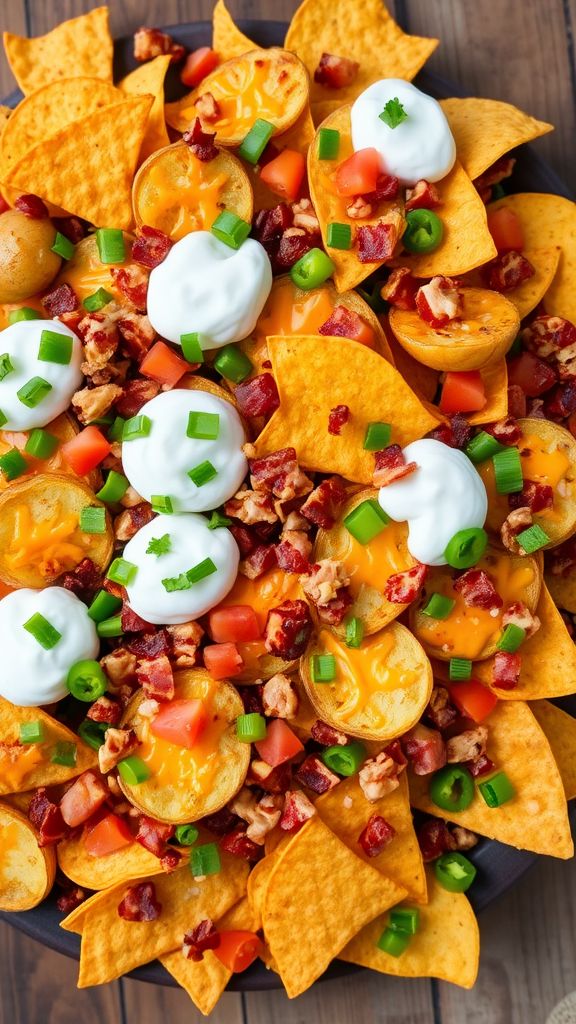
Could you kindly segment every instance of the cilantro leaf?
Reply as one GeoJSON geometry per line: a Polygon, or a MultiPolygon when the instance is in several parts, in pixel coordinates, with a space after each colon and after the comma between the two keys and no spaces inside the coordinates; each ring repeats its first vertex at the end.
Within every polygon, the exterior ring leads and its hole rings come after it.
{"type": "Polygon", "coordinates": [[[166,534],[158,538],[151,538],[145,553],[156,555],[158,557],[168,553],[171,549],[171,541],[170,534],[166,534]]]}
{"type": "Polygon", "coordinates": [[[393,129],[397,128],[400,124],[408,118],[408,114],[396,96],[387,102],[382,112],[379,117],[389,128],[393,129]]]}
{"type": "Polygon", "coordinates": [[[167,593],[186,590],[190,589],[193,584],[186,573],[182,573],[178,577],[166,578],[161,581],[163,586],[167,593]]]}

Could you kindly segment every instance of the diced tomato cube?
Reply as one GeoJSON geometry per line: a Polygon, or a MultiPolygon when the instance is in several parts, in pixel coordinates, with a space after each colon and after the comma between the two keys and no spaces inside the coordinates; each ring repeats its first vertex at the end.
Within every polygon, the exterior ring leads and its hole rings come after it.
{"type": "Polygon", "coordinates": [[[161,706],[160,710],[151,723],[150,729],[152,734],[176,745],[192,750],[199,736],[206,726],[208,718],[205,706],[201,700],[195,699],[188,700],[182,699],[175,699],[161,706]]]}
{"type": "Polygon", "coordinates": [[[498,698],[487,686],[476,680],[458,682],[450,687],[450,696],[452,701],[463,715],[478,723],[484,720],[491,712],[498,702],[498,698]]]}
{"type": "Polygon", "coordinates": [[[65,460],[73,471],[83,477],[97,467],[110,452],[112,447],[110,443],[96,426],[90,425],[81,430],[76,436],[62,445],[60,450],[65,460]]]}
{"type": "Polygon", "coordinates": [[[337,193],[342,196],[357,196],[375,191],[380,170],[380,156],[375,148],[366,148],[357,151],[339,165],[336,173],[335,182],[337,193]]]}
{"type": "Polygon", "coordinates": [[[87,829],[83,838],[83,845],[88,854],[95,857],[101,857],[117,851],[131,844],[134,840],[127,823],[116,814],[110,813],[104,817],[92,827],[87,829]]]}
{"type": "Polygon", "coordinates": [[[233,605],[221,608],[217,608],[210,612],[208,622],[209,634],[217,644],[228,643],[238,643],[258,640],[261,636],[258,620],[254,609],[248,605],[233,605]]]}
{"type": "Polygon", "coordinates": [[[214,679],[223,679],[238,675],[242,670],[244,666],[243,660],[237,649],[235,644],[231,642],[226,642],[206,646],[203,651],[204,663],[207,670],[214,679]]]}
{"type": "Polygon", "coordinates": [[[524,247],[524,234],[520,220],[514,211],[505,207],[492,211],[488,211],[488,227],[499,253],[510,251],[522,251],[524,247]]]}
{"type": "Polygon", "coordinates": [[[441,412],[449,414],[478,411],[484,408],[487,402],[483,380],[479,371],[469,371],[457,372],[451,371],[446,373],[439,405],[441,412]]]}
{"type": "Polygon", "coordinates": [[[194,367],[184,360],[163,341],[158,341],[149,349],[140,365],[141,374],[169,387],[173,387],[186,372],[190,372],[194,367]]]}
{"type": "Polygon", "coordinates": [[[255,746],[261,759],[271,766],[275,767],[289,760],[304,750],[303,744],[283,719],[275,719],[269,723],[265,739],[257,742],[255,746]]]}
{"type": "Polygon", "coordinates": [[[230,972],[237,973],[246,970],[263,951],[263,946],[262,942],[256,933],[247,931],[219,931],[220,943],[213,951],[215,955],[230,972]]]}
{"type": "Polygon", "coordinates": [[[279,155],[265,165],[260,172],[260,179],[276,194],[289,201],[295,201],[299,196],[306,168],[305,156],[294,150],[284,149],[279,155]]]}
{"type": "Polygon", "coordinates": [[[219,57],[217,53],[209,47],[201,47],[189,54],[180,75],[180,78],[183,84],[190,88],[194,88],[209,74],[215,69],[219,62],[219,57]]]}

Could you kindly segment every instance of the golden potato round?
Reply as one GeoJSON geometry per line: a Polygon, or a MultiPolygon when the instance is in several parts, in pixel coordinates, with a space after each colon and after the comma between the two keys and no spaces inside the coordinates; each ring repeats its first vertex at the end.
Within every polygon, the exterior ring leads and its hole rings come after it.
{"type": "MultiPolygon", "coordinates": [[[[21,483],[24,478],[41,473],[55,473],[77,476],[61,454],[61,445],[73,439],[79,432],[78,422],[67,413],[63,413],[46,426],[46,431],[58,438],[60,444],[53,454],[49,459],[37,460],[26,454],[27,470],[17,481],[21,483]]],[[[24,449],[31,431],[14,433],[0,431],[0,456],[15,447],[24,454],[24,449]]],[[[96,468],[84,478],[91,488],[98,490],[102,483],[100,470],[96,468]]],[[[0,474],[0,493],[5,490],[16,485],[0,474]]]]}
{"type": "Polygon", "coordinates": [[[39,847],[34,829],[24,814],[5,803],[0,803],[0,911],[25,911],[37,906],[51,890],[54,881],[56,869],[56,856],[53,847],[39,847]]]}
{"type": "Polygon", "coordinates": [[[18,210],[11,209],[0,215],[0,303],[11,303],[18,302],[48,287],[56,276],[61,266],[61,258],[51,250],[57,230],[49,219],[35,219],[26,216],[18,210]]]}
{"type": "MultiPolygon", "coordinates": [[[[69,283],[81,302],[102,287],[121,303],[125,305],[125,298],[114,282],[111,271],[120,268],[130,268],[139,266],[127,258],[122,264],[103,264],[100,258],[95,234],[89,234],[76,244],[74,253],[71,259],[64,262],[57,280],[55,284],[69,283]]],[[[123,232],[126,255],[130,256],[132,240],[134,236],[127,232],[123,232]]]]}

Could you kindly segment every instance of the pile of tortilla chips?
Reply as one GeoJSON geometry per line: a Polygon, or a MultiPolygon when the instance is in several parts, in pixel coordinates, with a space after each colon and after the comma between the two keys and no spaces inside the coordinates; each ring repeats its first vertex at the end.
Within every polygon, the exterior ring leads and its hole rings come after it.
{"type": "MultiPolygon", "coordinates": [[[[304,992],[338,958],[391,976],[439,978],[469,988],[475,983],[479,954],[479,927],[466,895],[444,889],[422,857],[411,812],[439,813],[428,792],[429,778],[408,770],[394,787],[368,803],[355,774],[315,799],[315,812],[298,832],[270,832],[256,865],[223,852],[220,873],[194,878],[183,846],[179,867],[167,874],[157,857],[138,842],[100,858],[90,855],[78,830],[52,850],[32,850],[29,876],[17,879],[16,858],[28,854],[34,833],[27,816],[32,789],[48,787],[60,795],[68,782],[98,764],[97,754],[55,717],[38,708],[20,708],[0,700],[0,828],[10,839],[10,854],[0,844],[0,904],[4,910],[34,907],[50,890],[57,866],[73,884],[93,893],[60,923],[81,938],[79,986],[103,984],[157,957],[204,1015],[210,1014],[233,974],[211,948],[196,962],[181,956],[182,935],[201,920],[211,919],[219,930],[260,933],[262,962],[279,976],[290,998],[304,992]],[[397,905],[419,910],[419,927],[404,955],[394,957],[377,945],[397,905]],[[127,886],[152,884],[162,912],[154,921],[128,921],[117,912],[127,886]],[[43,761],[37,745],[18,744],[21,725],[40,721],[48,747],[75,741],[78,750],[74,766],[43,761]],[[357,842],[369,815],[379,815],[394,828],[394,841],[376,856],[368,856],[357,842]]],[[[195,112],[196,91],[171,104],[164,103],[164,82],[172,57],[162,53],[114,83],[107,7],[99,7],[33,40],[4,33],[5,52],[24,98],[13,111],[1,108],[0,191],[9,205],[23,192],[42,197],[52,216],[74,215],[97,227],[135,228],[132,193],[135,174],[145,160],[178,138],[195,112]]],[[[348,338],[293,331],[265,336],[259,357],[276,379],[281,404],[254,441],[256,456],[293,446],[305,471],[341,475],[355,486],[372,484],[373,453],[363,448],[366,422],[394,421],[394,442],[404,446],[446,421],[436,402],[444,371],[417,361],[392,334],[385,314],[379,323],[363,301],[375,299],[366,280],[383,262],[363,264],[353,250],[332,250],[334,277],[330,302],[354,309],[364,306],[381,336],[373,349],[348,338]],[[347,406],[350,418],[345,440],[325,427],[334,406],[347,406]]],[[[490,753],[515,787],[516,798],[493,810],[478,799],[450,820],[483,836],[538,853],[568,859],[573,851],[566,801],[576,798],[576,721],[549,701],[576,692],[576,648],[555,603],[576,614],[576,582],[550,574],[537,603],[540,630],[522,646],[522,668],[517,688],[497,691],[499,701],[489,717],[490,753]]],[[[303,0],[289,26],[284,44],[301,82],[287,126],[279,112],[272,142],[278,152],[288,148],[307,156],[309,189],[325,246],[328,225],[337,218],[330,177],[318,155],[315,132],[320,123],[340,131],[341,157],[351,152],[350,105],[364,89],[385,76],[413,80],[439,42],[409,35],[397,25],[380,0],[303,0]],[[313,80],[322,53],[344,55],[360,64],[355,82],[336,92],[313,80]]],[[[517,147],[553,129],[502,101],[454,98],[441,101],[457,145],[457,164],[438,186],[444,230],[443,242],[429,255],[410,255],[398,244],[389,266],[408,268],[415,277],[454,276],[470,287],[482,286],[484,268],[497,255],[482,194],[482,175],[517,147]]],[[[522,320],[542,303],[550,312],[576,321],[576,207],[555,195],[519,194],[500,197],[490,209],[510,208],[520,220],[534,276],[507,295],[522,320]]],[[[507,362],[501,355],[480,368],[487,404],[468,418],[471,425],[491,423],[508,415],[507,362]]],[[[223,65],[261,50],[234,23],[222,0],[217,1],[213,16],[213,45],[223,65]]],[[[276,206],[280,199],[260,178],[260,165],[239,167],[256,212],[276,206]]],[[[299,711],[290,724],[307,741],[317,715],[302,690],[299,711]]],[[[401,238],[405,223],[404,202],[398,198],[379,213],[401,238]]],[[[493,656],[475,664],[474,677],[492,689],[493,656]]],[[[432,663],[437,681],[447,681],[446,662],[432,663]]],[[[236,153],[222,127],[215,142],[236,153]]],[[[369,745],[374,756],[390,738],[369,745]]]]}

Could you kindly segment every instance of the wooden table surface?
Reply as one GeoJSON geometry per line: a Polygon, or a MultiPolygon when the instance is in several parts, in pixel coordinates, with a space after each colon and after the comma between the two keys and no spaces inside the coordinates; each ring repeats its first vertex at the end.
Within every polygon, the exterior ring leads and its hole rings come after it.
{"type": "MultiPolygon", "coordinates": [[[[479,981],[471,993],[441,982],[391,980],[368,973],[320,985],[293,1002],[280,993],[226,994],[211,1019],[218,1024],[449,1024],[544,1024],[554,1006],[576,988],[576,864],[543,859],[515,888],[481,917],[482,953],[479,981]]],[[[390,7],[405,31],[440,37],[441,45],[428,66],[458,83],[469,93],[508,100],[557,125],[555,132],[536,143],[539,151],[571,186],[576,189],[576,0],[396,0],[390,7]]],[[[76,964],[19,935],[14,929],[0,925],[0,1024],[157,1024],[166,1019],[172,1024],[195,1024],[202,1019],[182,992],[127,980],[86,991],[75,990],[76,964]]],[[[110,0],[113,33],[128,34],[141,24],[166,24],[209,17],[214,0],[110,0]]],[[[87,0],[0,0],[2,27],[21,34],[40,35],[59,22],[98,5],[87,0]]],[[[229,0],[230,8],[236,16],[288,19],[297,5],[295,0],[229,0]]],[[[4,58],[0,56],[0,95],[14,87],[4,58]]],[[[576,1008],[562,1022],[576,1024],[576,1008]]]]}

